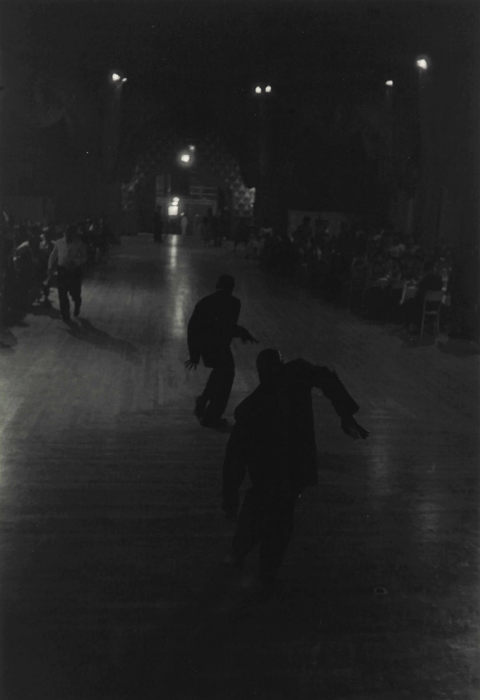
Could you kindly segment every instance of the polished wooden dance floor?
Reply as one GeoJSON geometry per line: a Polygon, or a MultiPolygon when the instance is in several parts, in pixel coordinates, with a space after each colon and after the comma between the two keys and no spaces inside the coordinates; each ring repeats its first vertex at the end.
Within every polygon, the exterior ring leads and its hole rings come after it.
{"type": "Polygon", "coordinates": [[[85,281],[82,314],[75,329],[40,309],[12,330],[18,341],[13,348],[0,350],[1,640],[1,700],[252,700],[384,700],[475,699],[479,698],[478,423],[479,358],[474,346],[426,338],[420,343],[387,326],[373,325],[326,304],[224,248],[204,248],[194,240],[170,237],[161,247],[142,234],[115,249],[105,275],[96,271],[85,281]],[[237,372],[228,412],[256,385],[254,358],[261,347],[279,346],[287,360],[300,357],[333,365],[362,408],[358,418],[372,433],[361,445],[344,436],[329,402],[321,395],[314,396],[320,466],[318,487],[304,493],[296,510],[295,531],[282,571],[283,586],[278,595],[262,605],[252,601],[249,575],[255,573],[255,553],[243,578],[230,580],[223,568],[233,529],[220,510],[221,464],[227,436],[200,427],[193,416],[193,399],[206,379],[206,369],[186,372],[186,323],[196,301],[213,290],[218,274],[226,272],[237,277],[236,293],[243,302],[241,321],[262,343],[254,347],[233,341],[237,372]]]}

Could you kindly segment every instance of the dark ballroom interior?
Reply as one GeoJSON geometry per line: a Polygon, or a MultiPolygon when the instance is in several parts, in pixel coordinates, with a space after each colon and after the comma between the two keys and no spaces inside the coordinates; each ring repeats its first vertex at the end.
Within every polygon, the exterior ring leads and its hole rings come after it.
{"type": "Polygon", "coordinates": [[[0,699],[7,700],[476,700],[480,697],[479,444],[480,5],[466,0],[3,0],[0,14],[0,699]]]}

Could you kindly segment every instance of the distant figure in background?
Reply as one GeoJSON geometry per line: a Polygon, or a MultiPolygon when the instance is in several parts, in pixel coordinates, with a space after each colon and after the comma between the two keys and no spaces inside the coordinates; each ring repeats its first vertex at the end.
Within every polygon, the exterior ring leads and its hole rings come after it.
{"type": "Polygon", "coordinates": [[[389,249],[388,252],[390,258],[397,259],[401,258],[405,253],[406,249],[405,245],[402,241],[400,234],[395,234],[393,238],[392,244],[389,249]]]}
{"type": "Polygon", "coordinates": [[[266,238],[265,237],[273,234],[273,228],[269,219],[268,218],[264,218],[260,227],[259,231],[259,235],[262,240],[266,238]]]}
{"type": "Polygon", "coordinates": [[[0,348],[12,347],[15,343],[15,338],[9,328],[5,327],[9,309],[8,306],[9,284],[11,280],[11,269],[13,265],[12,255],[13,251],[13,232],[10,226],[10,218],[4,210],[3,215],[4,219],[0,225],[0,348]]]}
{"type": "Polygon", "coordinates": [[[248,225],[248,221],[242,217],[236,223],[234,235],[234,245],[233,250],[236,250],[237,246],[241,243],[243,243],[245,248],[247,247],[250,233],[250,230],[248,225]]]}
{"type": "Polygon", "coordinates": [[[331,402],[341,421],[341,429],[352,438],[366,438],[369,434],[353,417],[359,408],[334,371],[325,366],[315,366],[300,358],[284,364],[281,353],[274,349],[265,349],[257,356],[257,368],[260,384],[235,410],[236,421],[227,445],[223,468],[223,508],[228,519],[235,520],[239,504],[239,489],[248,471],[252,486],[246,493],[238,519],[237,529],[232,544],[232,566],[242,571],[244,558],[256,545],[260,544],[259,578],[263,594],[271,594],[293,529],[293,513],[299,496],[306,487],[317,484],[317,457],[312,399],[312,388],[319,388],[331,402]]]}
{"type": "Polygon", "coordinates": [[[40,242],[39,250],[41,270],[42,277],[43,303],[44,307],[50,307],[51,305],[49,298],[51,283],[48,271],[49,259],[54,247],[54,228],[48,226],[43,229],[40,242]]]}
{"type": "Polygon", "coordinates": [[[186,215],[187,214],[182,214],[180,221],[181,231],[182,235],[186,235],[187,234],[188,224],[188,219],[186,215]]]}
{"type": "Polygon", "coordinates": [[[16,287],[16,308],[25,316],[41,288],[41,284],[36,277],[36,253],[38,257],[39,239],[38,246],[32,231],[30,224],[27,228],[20,226],[16,231],[16,240],[17,246],[15,252],[14,262],[20,284],[16,287]]]}
{"type": "Polygon", "coordinates": [[[223,210],[219,214],[215,219],[214,234],[214,240],[216,246],[222,246],[223,240],[228,238],[228,216],[227,212],[223,210]]]}
{"type": "Polygon", "coordinates": [[[105,240],[105,244],[108,250],[108,246],[116,243],[115,235],[112,229],[109,221],[107,217],[103,216],[101,220],[102,224],[103,233],[105,240]]]}
{"type": "Polygon", "coordinates": [[[194,215],[193,228],[193,233],[195,236],[199,234],[201,225],[200,217],[198,213],[194,215]]]}
{"type": "Polygon", "coordinates": [[[282,232],[279,238],[278,247],[279,270],[280,274],[290,277],[293,275],[298,258],[298,253],[286,232],[282,232]]]}
{"type": "Polygon", "coordinates": [[[313,231],[311,225],[311,220],[309,216],[305,216],[301,225],[299,225],[293,234],[293,239],[298,246],[302,249],[306,247],[307,242],[311,239],[313,235],[313,231]]]}
{"type": "Polygon", "coordinates": [[[202,358],[206,368],[213,368],[203,392],[195,401],[195,415],[200,419],[202,426],[225,432],[228,423],[222,416],[227,406],[235,374],[235,367],[230,345],[234,337],[238,337],[244,342],[259,342],[244,328],[237,325],[242,303],[232,294],[235,283],[234,278],[229,275],[221,275],[218,280],[215,292],[199,301],[196,305],[188,326],[188,343],[190,358],[185,363],[187,369],[196,368],[202,358]]]}
{"type": "Polygon", "coordinates": [[[162,243],[163,224],[162,213],[161,214],[162,207],[158,206],[155,211],[154,216],[154,242],[162,243]]]}
{"type": "Polygon", "coordinates": [[[73,226],[66,226],[64,236],[55,242],[54,246],[49,258],[48,269],[50,275],[57,269],[57,281],[60,310],[62,318],[66,323],[70,322],[70,307],[69,294],[74,302],[74,316],[79,316],[82,300],[81,296],[82,286],[82,271],[81,267],[85,262],[87,258],[85,246],[75,235],[73,226]]]}
{"type": "Polygon", "coordinates": [[[220,247],[222,244],[222,225],[221,214],[211,218],[212,235],[213,243],[215,247],[220,247]]]}
{"type": "Polygon", "coordinates": [[[208,208],[206,215],[202,218],[201,233],[202,239],[205,246],[208,246],[213,237],[212,222],[213,218],[212,209],[208,208]]]}
{"type": "Polygon", "coordinates": [[[265,218],[259,230],[259,255],[260,263],[263,267],[267,267],[272,257],[272,247],[274,236],[273,227],[269,219],[265,218]]]}

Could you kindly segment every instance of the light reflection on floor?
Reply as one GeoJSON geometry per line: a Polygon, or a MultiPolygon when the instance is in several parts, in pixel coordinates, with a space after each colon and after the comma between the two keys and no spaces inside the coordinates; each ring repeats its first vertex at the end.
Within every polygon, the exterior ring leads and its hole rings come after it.
{"type": "Polygon", "coordinates": [[[178,243],[178,235],[174,235],[170,237],[169,254],[169,258],[168,262],[170,270],[173,271],[177,268],[178,243]]]}
{"type": "Polygon", "coordinates": [[[185,255],[180,266],[178,263],[178,252],[180,240],[178,235],[172,235],[167,239],[168,251],[167,269],[169,273],[169,282],[171,286],[171,294],[173,298],[172,313],[167,314],[170,325],[170,334],[172,338],[177,339],[185,336],[185,328],[188,322],[188,319],[193,310],[191,287],[192,272],[190,265],[190,259],[185,255]]]}
{"type": "Polygon", "coordinates": [[[383,437],[381,433],[385,426],[381,426],[377,433],[375,431],[375,425],[369,426],[370,431],[371,430],[374,437],[374,445],[368,461],[368,480],[372,496],[390,496],[395,492],[397,479],[397,470],[395,465],[395,461],[391,459],[391,451],[392,447],[387,437],[383,437]]]}

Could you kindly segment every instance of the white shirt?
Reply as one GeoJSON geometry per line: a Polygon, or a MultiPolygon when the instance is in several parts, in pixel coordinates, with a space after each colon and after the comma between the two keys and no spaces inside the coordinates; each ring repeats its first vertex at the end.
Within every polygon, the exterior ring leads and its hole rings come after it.
{"type": "Polygon", "coordinates": [[[75,238],[68,244],[63,236],[62,238],[54,242],[54,247],[50,255],[49,262],[49,269],[52,269],[56,262],[61,267],[80,267],[85,261],[87,256],[86,255],[85,248],[83,244],[79,239],[75,238]]]}

